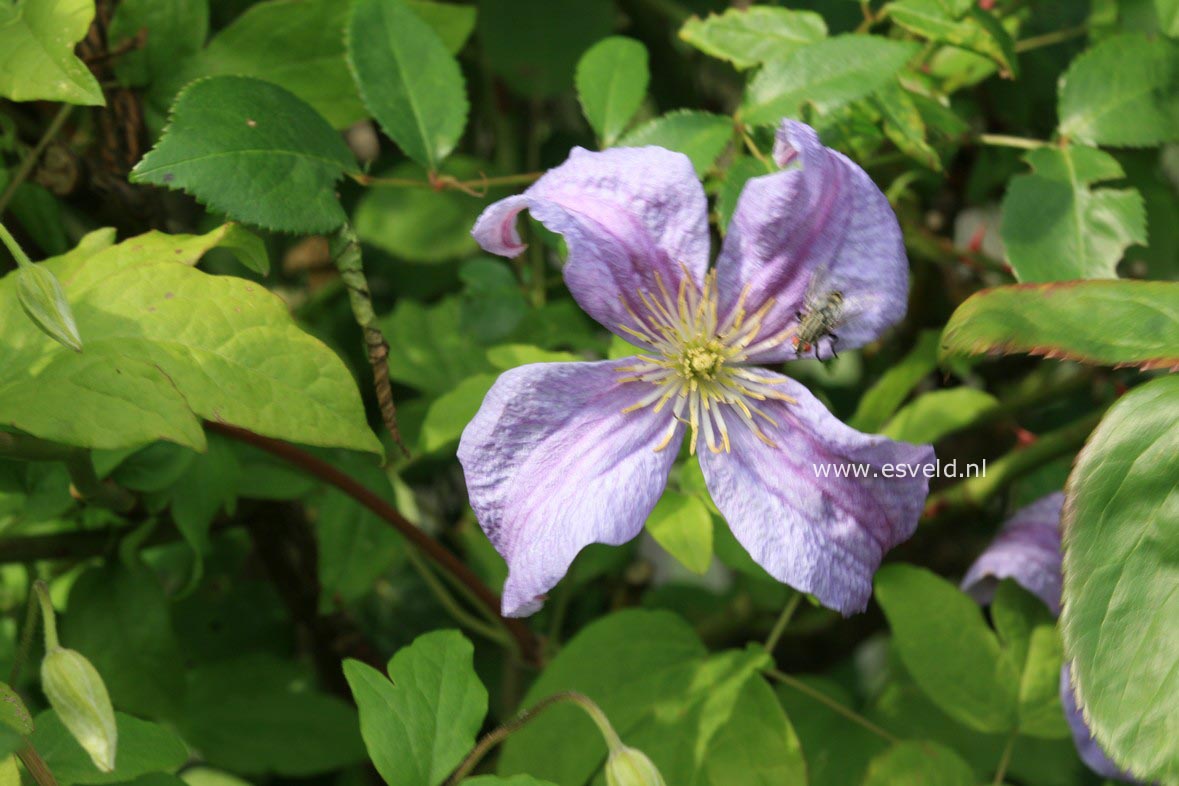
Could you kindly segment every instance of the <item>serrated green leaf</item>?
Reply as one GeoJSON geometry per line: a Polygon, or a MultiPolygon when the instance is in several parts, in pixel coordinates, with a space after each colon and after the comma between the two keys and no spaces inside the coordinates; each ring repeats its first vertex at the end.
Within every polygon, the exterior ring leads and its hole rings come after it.
{"type": "Polygon", "coordinates": [[[998,404],[998,400],[989,393],[969,387],[959,387],[951,389],[931,391],[920,396],[900,410],[879,432],[893,439],[918,444],[935,442],[971,424],[981,415],[991,410],[998,404]]]}
{"type": "Polygon", "coordinates": [[[173,772],[187,760],[187,751],[184,744],[176,734],[163,726],[117,712],[118,752],[114,772],[104,773],[96,768],[90,758],[65,727],[55,711],[40,713],[34,720],[35,728],[30,740],[47,765],[60,786],[96,786],[128,782],[148,773],[157,772],[173,772]]]}
{"type": "Polygon", "coordinates": [[[380,444],[368,428],[354,379],[337,356],[294,324],[284,303],[255,283],[230,277],[210,276],[189,265],[224,233],[221,229],[204,236],[174,236],[151,233],[108,247],[109,233],[88,235],[74,252],[40,263],[60,278],[82,334],[90,336],[83,354],[71,352],[40,333],[17,308],[14,275],[0,281],[0,335],[0,421],[44,438],[91,448],[131,448],[162,439],[202,450],[205,442],[197,417],[228,423],[287,441],[381,452],[380,444]]]}
{"type": "Polygon", "coordinates": [[[584,53],[578,63],[575,74],[575,82],[579,100],[586,118],[605,147],[612,145],[638,110],[644,98],[650,77],[646,47],[636,40],[620,36],[613,36],[600,41],[584,53]]]}
{"type": "Polygon", "coordinates": [[[134,47],[120,56],[115,62],[114,69],[121,81],[132,86],[144,86],[166,76],[180,61],[197,53],[205,43],[209,27],[209,0],[123,0],[116,7],[107,32],[107,40],[112,48],[117,48],[136,38],[142,29],[147,31],[142,47],[134,47]]]}
{"type": "MultiPolygon", "coordinates": [[[[758,673],[769,663],[762,648],[709,654],[687,623],[668,612],[631,611],[614,613],[587,626],[559,652],[527,694],[521,705],[529,707],[544,697],[566,690],[578,690],[597,702],[626,743],[645,752],[657,766],[668,784],[708,783],[720,786],[799,786],[806,781],[805,767],[794,731],[771,690],[758,673]]],[[[532,724],[511,736],[503,747],[498,770],[503,775],[527,771],[564,786],[586,783],[602,763],[606,748],[593,725],[579,709],[562,704],[547,710],[545,724],[532,724]]]]}
{"type": "Polygon", "coordinates": [[[710,170],[733,136],[733,124],[731,118],[706,112],[690,110],[675,110],[660,117],[655,118],[632,130],[617,142],[618,146],[634,146],[655,145],[686,154],[700,176],[710,170]]]}
{"type": "Polygon", "coordinates": [[[344,672],[360,711],[362,735],[375,766],[389,786],[438,786],[472,747],[487,710],[488,694],[473,669],[473,646],[458,631],[437,631],[419,636],[413,644],[398,651],[387,665],[388,678],[373,668],[354,660],[344,661],[344,672]]]}
{"type": "Polygon", "coordinates": [[[713,523],[710,511],[698,497],[667,491],[660,499],[651,513],[645,525],[647,532],[670,554],[689,570],[698,574],[704,574],[712,562],[713,523]]]}
{"type": "Polygon", "coordinates": [[[821,113],[827,113],[872,93],[889,82],[919,49],[917,43],[891,40],[876,36],[847,34],[800,47],[781,59],[769,63],[754,77],[747,90],[740,114],[741,120],[756,125],[776,124],[783,117],[797,118],[804,104],[811,104],[821,113]]]}
{"type": "Polygon", "coordinates": [[[862,786],[975,786],[976,782],[972,769],[956,752],[942,745],[929,741],[905,741],[897,743],[871,760],[862,786]]]}
{"type": "Polygon", "coordinates": [[[1081,147],[1044,147],[1033,151],[1026,157],[1034,173],[1013,178],[1004,197],[1000,230],[1011,265],[1019,281],[1037,282],[1070,280],[1081,278],[1115,278],[1117,265],[1128,246],[1136,243],[1145,244],[1147,239],[1145,204],[1136,189],[1090,188],[1095,182],[1124,177],[1124,172],[1113,157],[1098,149],[1081,147]]]}
{"type": "Polygon", "coordinates": [[[74,45],[86,35],[95,13],[94,0],[17,0],[0,4],[0,96],[16,101],[49,100],[85,105],[104,105],[105,100],[98,82],[84,63],[73,54],[74,45]]]}
{"type": "Polygon", "coordinates": [[[957,15],[940,0],[897,0],[888,5],[885,10],[889,18],[901,27],[928,40],[964,49],[990,58],[1009,74],[1016,74],[1017,62],[1013,42],[1007,32],[988,12],[971,7],[966,15],[957,15]]]}
{"type": "Polygon", "coordinates": [[[131,181],[184,190],[216,212],[246,223],[284,232],[305,233],[330,231],[347,219],[335,195],[334,185],[346,172],[355,169],[355,160],[339,136],[317,112],[284,88],[250,77],[220,76],[199,80],[183,90],[174,104],[169,124],[159,142],[130,173],[131,181]]]}
{"type": "Polygon", "coordinates": [[[893,564],[883,567],[876,575],[876,597],[886,616],[893,634],[893,643],[908,672],[927,695],[941,710],[974,729],[988,733],[1010,732],[1016,728],[1018,700],[1018,674],[1012,661],[1003,651],[996,636],[986,624],[981,611],[974,601],[948,582],[924,569],[908,565],[893,564]]]}
{"type": "Polygon", "coordinates": [[[827,36],[827,26],[821,15],[810,11],[800,11],[759,5],[745,8],[729,8],[722,14],[710,14],[705,20],[694,16],[686,21],[679,31],[679,38],[710,56],[727,60],[741,70],[783,57],[797,47],[821,40],[827,36]]]}
{"type": "Polygon", "coordinates": [[[315,109],[335,128],[345,128],[367,116],[344,57],[344,32],[350,4],[339,0],[267,0],[251,6],[213,37],[202,51],[177,65],[152,87],[149,102],[161,113],[168,107],[179,90],[194,79],[210,76],[230,75],[256,77],[285,88],[315,109]]]}
{"type": "Polygon", "coordinates": [[[970,297],[953,313],[942,335],[942,358],[958,355],[1020,353],[1070,359],[1100,365],[1171,369],[1179,368],[1179,282],[1089,281],[1059,284],[1018,285],[985,290],[970,297]]]}
{"type": "Polygon", "coordinates": [[[1063,517],[1063,609],[1061,621],[1065,655],[1071,662],[1072,680],[1091,729],[1105,753],[1144,782],[1170,783],[1179,779],[1179,722],[1173,710],[1179,700],[1179,675],[1169,654],[1179,650],[1179,629],[1173,624],[1179,613],[1179,578],[1175,559],[1179,543],[1179,376],[1161,377],[1129,392],[1114,404],[1078,456],[1066,488],[1067,500],[1063,517]]]}
{"type": "Polygon", "coordinates": [[[896,145],[899,150],[928,168],[941,172],[942,167],[940,157],[935,149],[928,143],[925,122],[916,104],[910,94],[896,82],[879,90],[872,98],[874,104],[882,116],[885,135],[896,145]]]}
{"type": "Polygon", "coordinates": [[[1058,110],[1061,134],[1075,140],[1095,145],[1124,146],[1148,146],[1179,140],[1179,42],[1133,34],[1123,34],[1108,39],[1087,50],[1075,59],[1061,79],[1058,110]]]}
{"type": "Polygon", "coordinates": [[[415,15],[401,0],[356,0],[348,26],[347,47],[348,61],[365,104],[384,130],[409,157],[424,167],[434,170],[453,149],[464,131],[469,107],[463,77],[457,63],[432,28],[415,15]]]}

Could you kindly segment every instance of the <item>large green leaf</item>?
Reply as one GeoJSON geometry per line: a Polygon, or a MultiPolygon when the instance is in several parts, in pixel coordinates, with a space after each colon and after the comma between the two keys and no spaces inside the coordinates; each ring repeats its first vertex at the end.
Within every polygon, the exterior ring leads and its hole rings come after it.
{"type": "Polygon", "coordinates": [[[105,103],[99,84],[85,64],[73,54],[74,45],[85,36],[95,13],[94,0],[17,0],[0,4],[0,96],[16,101],[50,100],[86,105],[101,105],[105,103]]]}
{"type": "Polygon", "coordinates": [[[347,172],[356,168],[355,159],[340,137],[316,111],[284,88],[250,77],[220,76],[199,80],[182,91],[173,107],[169,125],[158,143],[131,172],[130,180],[184,190],[214,211],[243,222],[283,232],[308,233],[329,231],[341,225],[346,217],[335,195],[335,183],[347,172]]]}
{"type": "Polygon", "coordinates": [[[171,625],[168,601],[155,577],[144,568],[129,569],[112,562],[105,566],[86,570],[72,585],[67,613],[61,627],[62,641],[89,659],[102,676],[115,708],[158,719],[175,715],[184,697],[183,658],[171,625]]]}
{"type": "Polygon", "coordinates": [[[1008,74],[1015,73],[1017,66],[1013,40],[1005,29],[987,12],[980,9],[973,9],[963,16],[959,16],[941,0],[897,0],[887,5],[885,11],[891,20],[901,27],[926,39],[977,53],[994,61],[1008,74]]]}
{"type": "MultiPolygon", "coordinates": [[[[213,37],[205,48],[193,57],[171,66],[173,71],[152,90],[151,99],[161,112],[180,89],[191,80],[206,76],[231,75],[256,77],[283,87],[304,101],[325,117],[333,127],[344,128],[363,118],[366,114],[345,61],[344,34],[349,4],[340,0],[267,0],[251,6],[213,37]]],[[[159,0],[138,0],[155,6],[159,0]]]]}
{"type": "MultiPolygon", "coordinates": [[[[687,623],[666,612],[625,611],[594,621],[565,646],[530,689],[522,704],[529,707],[549,695],[570,689],[585,693],[601,707],[625,743],[643,751],[652,759],[668,784],[708,783],[717,786],[786,786],[805,783],[805,768],[794,732],[771,689],[757,673],[769,660],[759,647],[746,652],[729,651],[710,656],[687,623]]],[[[546,711],[544,722],[530,725],[507,740],[498,765],[502,774],[529,772],[563,786],[583,786],[604,762],[606,750],[599,733],[581,710],[563,704],[546,711]]]]}
{"type": "Polygon", "coordinates": [[[1059,101],[1060,133],[1070,138],[1095,145],[1131,146],[1150,146],[1179,139],[1179,43],[1163,38],[1149,38],[1145,35],[1125,34],[1107,39],[1078,56],[1061,79],[1059,101]]]}
{"type": "Polygon", "coordinates": [[[862,786],[975,786],[976,781],[972,769],[952,750],[940,744],[928,741],[904,741],[898,743],[872,760],[862,786]]]}
{"type": "Polygon", "coordinates": [[[621,146],[636,146],[655,145],[679,152],[688,156],[698,174],[702,175],[710,170],[733,136],[733,123],[731,118],[706,112],[691,110],[676,110],[653,119],[633,129],[617,143],[621,146]]]}
{"type": "Polygon", "coordinates": [[[183,735],[207,764],[245,775],[276,774],[295,778],[327,773],[364,761],[364,749],[359,733],[356,710],[345,701],[309,687],[309,677],[294,663],[261,653],[247,653],[203,664],[189,671],[185,704],[178,724],[183,735]]]}
{"type": "Polygon", "coordinates": [[[999,401],[987,392],[968,387],[959,387],[931,391],[920,396],[901,409],[879,432],[895,440],[919,444],[935,442],[971,424],[977,417],[995,408],[999,401]]]}
{"type": "Polygon", "coordinates": [[[1132,366],[1143,368],[1179,368],[1179,283],[1123,280],[1005,286],[980,292],[967,299],[951,316],[942,337],[942,356],[1022,353],[1075,360],[1099,365],[1132,366]]]}
{"type": "Polygon", "coordinates": [[[710,511],[698,496],[666,491],[651,512],[645,525],[647,532],[670,554],[691,571],[698,574],[704,574],[711,564],[713,552],[713,521],[710,511]]]}
{"type": "Polygon", "coordinates": [[[34,720],[35,728],[29,740],[48,766],[60,786],[117,784],[131,781],[145,774],[159,772],[175,772],[186,760],[188,755],[184,744],[176,734],[163,726],[117,712],[118,744],[115,769],[111,772],[102,772],[97,769],[89,756],[65,727],[55,711],[49,710],[38,715],[34,720]]]}
{"type": "Polygon", "coordinates": [[[1019,280],[1031,282],[1068,280],[1082,278],[1115,278],[1117,265],[1129,245],[1147,243],[1145,204],[1136,189],[1090,188],[1093,183],[1125,177],[1123,170],[1112,156],[1095,148],[1075,147],[1046,147],[1032,151],[1026,158],[1034,173],[1012,178],[1002,204],[1001,232],[1010,264],[1019,280]]]}
{"type": "Polygon", "coordinates": [[[922,568],[897,564],[884,567],[876,576],[876,597],[888,619],[893,635],[893,642],[905,667],[933,702],[949,715],[976,730],[989,733],[1013,731],[1017,725],[1018,687],[1019,675],[1012,660],[1003,650],[997,637],[987,625],[978,604],[950,583],[922,568]]]}
{"type": "Polygon", "coordinates": [[[146,30],[146,39],[141,47],[134,48],[119,57],[115,64],[115,72],[123,82],[136,86],[143,86],[168,76],[177,66],[177,61],[197,53],[204,44],[209,28],[209,0],[123,0],[117,6],[107,32],[108,43],[114,48],[139,35],[139,31],[146,30]]]}
{"type": "Polygon", "coordinates": [[[375,766],[389,786],[438,786],[458,764],[472,746],[487,710],[487,692],[473,669],[473,646],[458,631],[435,631],[418,637],[413,644],[398,651],[388,664],[388,677],[357,660],[344,661],[344,672],[360,710],[362,735],[375,766]]]}
{"type": "Polygon", "coordinates": [[[741,119],[752,124],[774,124],[784,117],[798,117],[804,104],[813,105],[820,113],[826,113],[866,96],[891,81],[905,64],[919,49],[919,44],[886,39],[878,36],[848,34],[821,41],[795,49],[782,59],[770,62],[755,76],[748,88],[740,114],[741,119]]]}
{"type": "Polygon", "coordinates": [[[722,14],[710,14],[704,19],[693,17],[687,20],[679,31],[680,38],[710,56],[727,60],[740,70],[783,57],[800,46],[821,40],[827,36],[827,26],[822,16],[817,13],[758,5],[745,8],[730,8],[722,14]]]}
{"type": "Polygon", "coordinates": [[[492,371],[492,366],[486,356],[486,349],[478,344],[462,323],[462,303],[458,297],[450,297],[428,307],[410,299],[402,299],[391,313],[381,319],[381,328],[394,349],[389,358],[390,377],[428,393],[445,393],[464,380],[478,373],[492,371]]]}
{"type": "Polygon", "coordinates": [[[647,51],[644,45],[636,40],[620,36],[614,36],[602,40],[586,51],[578,63],[575,76],[578,97],[585,116],[604,146],[612,145],[638,110],[645,95],[650,76],[647,51]]]}
{"type": "Polygon", "coordinates": [[[1112,759],[1146,782],[1179,782],[1179,676],[1173,654],[1179,650],[1179,500],[1179,376],[1167,376],[1129,392],[1113,406],[1078,457],[1066,489],[1067,500],[1064,516],[1064,573],[1062,633],[1080,703],[1099,744],[1112,759]]]}
{"type": "Polygon", "coordinates": [[[0,421],[44,438],[91,448],[132,448],[161,439],[202,450],[205,443],[198,417],[236,425],[265,435],[297,442],[381,452],[380,444],[369,429],[354,380],[336,354],[294,325],[283,302],[253,281],[205,274],[190,265],[227,234],[223,227],[203,236],[148,233],[112,246],[113,230],[91,233],[71,253],[41,263],[60,279],[87,345],[80,355],[60,346],[36,329],[17,306],[13,275],[0,280],[0,408],[0,421]]]}
{"type": "Polygon", "coordinates": [[[348,61],[364,102],[383,129],[409,157],[424,167],[434,170],[453,149],[463,132],[469,107],[463,78],[457,62],[431,27],[424,22],[401,0],[356,0],[348,26],[347,45],[348,61]]]}

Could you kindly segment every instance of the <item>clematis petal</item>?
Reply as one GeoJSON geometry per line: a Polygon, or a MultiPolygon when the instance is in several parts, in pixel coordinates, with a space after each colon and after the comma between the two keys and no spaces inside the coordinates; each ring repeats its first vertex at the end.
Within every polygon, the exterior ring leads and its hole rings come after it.
{"type": "Polygon", "coordinates": [[[777,362],[797,356],[787,332],[798,325],[798,312],[806,313],[808,292],[817,300],[837,291],[843,297],[843,320],[832,330],[838,337],[837,343],[828,337],[818,342],[818,357],[831,357],[832,350],[849,349],[868,343],[903,317],[907,306],[908,265],[899,224],[887,198],[864,171],[844,155],[822,145],[815,131],[803,123],[785,120],[778,131],[774,159],[787,170],[749,180],[739,199],[717,264],[721,313],[729,313],[741,299],[747,313],[769,304],[760,334],[763,347],[754,346],[753,362],[777,362]]]}
{"type": "Polygon", "coordinates": [[[683,427],[665,413],[656,416],[650,407],[627,413],[622,412],[651,392],[650,385],[620,383],[619,369],[635,362],[631,359],[588,363],[545,363],[522,366],[502,374],[463,433],[457,453],[465,473],[470,499],[480,524],[510,569],[503,593],[503,612],[509,616],[525,616],[541,608],[544,594],[560,580],[579,551],[590,543],[621,544],[637,536],[662,492],[682,438],[683,427]]]}
{"type": "Polygon", "coordinates": [[[1077,702],[1071,682],[1070,665],[1065,663],[1061,670],[1060,694],[1064,711],[1070,727],[1078,754],[1087,767],[1101,777],[1128,783],[1138,783],[1131,774],[1124,771],[1109,759],[1094,738],[1090,729],[1077,702]]]}
{"type": "Polygon", "coordinates": [[[615,148],[597,153],[575,147],[564,164],[548,172],[522,194],[504,199],[486,208],[471,233],[487,252],[513,257],[525,250],[516,228],[517,215],[525,209],[550,230],[564,236],[569,250],[563,277],[580,306],[607,328],[633,342],[637,338],[619,326],[646,332],[638,315],[648,311],[639,292],[659,293],[661,285],[674,291],[686,273],[699,286],[710,261],[706,195],[687,156],[657,147],[615,148]]]}
{"type": "Polygon", "coordinates": [[[840,422],[799,383],[784,378],[777,386],[798,403],[766,401],[761,409],[774,424],[759,418],[758,425],[774,445],[765,444],[750,428],[730,428],[731,453],[701,453],[701,466],[713,500],[748,553],[774,577],[802,591],[814,594],[822,603],[847,615],[864,610],[871,593],[873,575],[887,551],[914,534],[928,491],[927,467],[935,460],[932,447],[895,442],[883,436],[862,434],[840,422]],[[880,477],[883,472],[906,477],[880,477]]]}
{"type": "Polygon", "coordinates": [[[1003,526],[993,541],[968,570],[962,582],[962,589],[982,603],[989,603],[999,582],[1004,579],[1012,579],[1025,589],[1039,597],[1056,615],[1060,612],[1061,590],[1061,547],[1060,518],[1065,496],[1058,492],[1042,498],[1016,512],[1003,526]]]}

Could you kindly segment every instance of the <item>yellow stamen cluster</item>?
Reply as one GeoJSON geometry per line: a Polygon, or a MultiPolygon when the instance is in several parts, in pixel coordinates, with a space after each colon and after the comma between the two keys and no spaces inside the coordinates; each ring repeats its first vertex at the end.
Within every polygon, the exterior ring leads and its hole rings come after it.
{"type": "Polygon", "coordinates": [[[765,315],[773,305],[770,300],[752,313],[746,313],[747,288],[724,320],[719,319],[715,270],[708,273],[702,288],[695,284],[685,269],[674,295],[656,272],[657,292],[641,291],[637,293],[644,308],[641,316],[622,299],[634,324],[619,327],[656,351],[652,356],[641,356],[636,364],[622,368],[622,383],[648,383],[653,389],[624,413],[653,406],[656,414],[669,407],[671,422],[656,451],[666,449],[681,422],[691,428],[689,451],[695,453],[701,432],[708,447],[713,453],[730,452],[729,421],[745,424],[759,439],[771,446],[775,445],[759,426],[758,418],[776,427],[777,423],[756,405],[769,399],[796,403],[775,387],[784,380],[744,365],[752,354],[784,341],[793,332],[793,328],[759,340],[765,315]]]}

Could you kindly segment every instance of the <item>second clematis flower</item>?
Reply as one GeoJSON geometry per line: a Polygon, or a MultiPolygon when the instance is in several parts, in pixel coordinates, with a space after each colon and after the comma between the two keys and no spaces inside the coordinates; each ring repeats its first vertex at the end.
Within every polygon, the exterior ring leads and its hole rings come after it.
{"type": "Polygon", "coordinates": [[[523,252],[515,221],[524,209],[568,243],[564,279],[577,303],[603,326],[641,348],[643,354],[617,361],[531,364],[503,373],[462,435],[458,452],[477,519],[510,568],[503,594],[503,613],[520,617],[536,611],[580,550],[591,543],[621,544],[637,536],[660,496],[683,441],[699,459],[710,494],[744,548],[771,575],[847,615],[863,610],[870,596],[872,577],[885,552],[912,535],[927,495],[932,449],[860,433],[838,421],[800,382],[761,367],[809,354],[823,359],[871,341],[902,317],[907,305],[908,267],[899,226],[886,197],[858,165],[822,144],[810,126],[786,120],[778,131],[773,158],[784,170],[749,180],[740,196],[715,267],[710,266],[708,212],[704,191],[687,156],[657,147],[575,150],[525,192],[487,207],[472,234],[490,252],[511,257],[523,252]]]}

